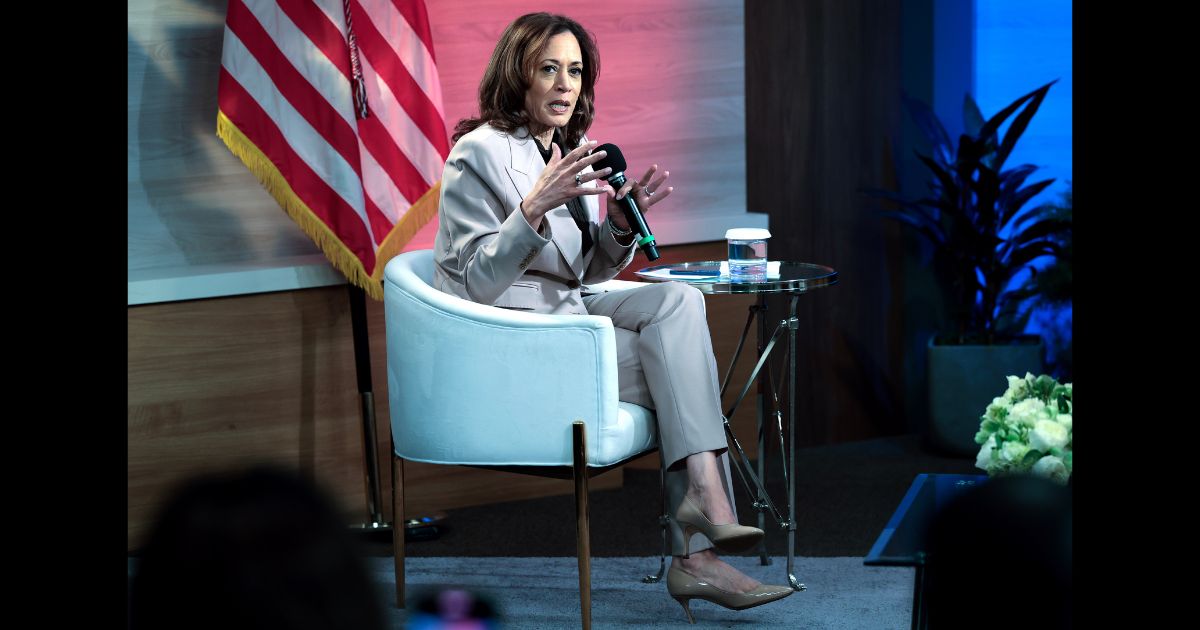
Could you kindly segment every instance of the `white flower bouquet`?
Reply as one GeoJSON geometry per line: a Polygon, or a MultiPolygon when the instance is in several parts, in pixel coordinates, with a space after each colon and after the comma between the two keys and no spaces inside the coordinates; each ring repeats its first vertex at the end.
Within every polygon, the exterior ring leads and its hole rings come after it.
{"type": "Polygon", "coordinates": [[[1050,479],[1065,485],[1069,479],[1072,469],[1072,383],[1060,384],[1050,376],[1042,375],[1035,378],[1030,372],[1025,377],[1007,376],[1008,387],[1002,396],[995,398],[981,417],[981,427],[974,440],[981,446],[975,465],[992,476],[1008,474],[1029,473],[1050,479]]]}

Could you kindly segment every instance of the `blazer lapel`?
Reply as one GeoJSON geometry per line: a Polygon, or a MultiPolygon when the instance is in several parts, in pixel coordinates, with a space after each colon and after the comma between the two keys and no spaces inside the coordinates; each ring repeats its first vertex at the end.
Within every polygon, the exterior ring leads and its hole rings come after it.
{"type": "MultiPolygon", "coordinates": [[[[523,127],[508,135],[510,151],[510,164],[506,167],[518,194],[518,199],[523,199],[529,192],[544,169],[545,165],[533,139],[523,127]]],[[[576,280],[580,280],[586,267],[582,250],[582,239],[580,231],[565,204],[547,212],[543,220],[549,221],[552,233],[552,240],[556,247],[564,264],[573,272],[576,280]]],[[[589,207],[585,198],[585,208],[589,207]]]]}

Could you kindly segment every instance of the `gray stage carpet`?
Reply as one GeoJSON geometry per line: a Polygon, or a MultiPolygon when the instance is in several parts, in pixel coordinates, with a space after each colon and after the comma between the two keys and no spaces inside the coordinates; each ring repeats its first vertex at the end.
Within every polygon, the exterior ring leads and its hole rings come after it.
{"type": "MultiPolygon", "coordinates": [[[[738,612],[703,601],[693,600],[690,606],[698,623],[689,626],[680,606],[667,595],[665,583],[641,584],[640,576],[658,571],[658,558],[610,557],[592,559],[593,628],[779,628],[879,630],[910,628],[914,569],[863,566],[861,557],[795,558],[796,577],[809,588],[777,602],[738,612]]],[[[575,557],[517,558],[416,557],[407,560],[407,599],[410,610],[424,596],[446,587],[462,588],[485,598],[497,610],[503,628],[523,629],[580,628],[577,565],[575,557]]],[[[785,583],[786,558],[775,558],[772,566],[760,566],[756,557],[723,556],[726,561],[760,581],[777,584],[785,583]]],[[[394,591],[395,583],[391,558],[368,558],[371,574],[386,596],[394,591]]],[[[407,611],[388,607],[392,627],[403,629],[407,611]]]]}

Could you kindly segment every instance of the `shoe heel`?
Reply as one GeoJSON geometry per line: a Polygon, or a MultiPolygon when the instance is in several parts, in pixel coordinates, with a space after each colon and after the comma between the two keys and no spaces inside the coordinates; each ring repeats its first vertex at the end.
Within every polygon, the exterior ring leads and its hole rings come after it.
{"type": "Polygon", "coordinates": [[[689,604],[690,598],[682,597],[673,597],[682,607],[688,619],[690,624],[695,624],[694,618],[690,610],[689,604]]]}
{"type": "Polygon", "coordinates": [[[686,558],[690,558],[690,541],[693,535],[699,532],[699,530],[690,524],[683,524],[684,540],[684,552],[682,557],[686,558]]]}

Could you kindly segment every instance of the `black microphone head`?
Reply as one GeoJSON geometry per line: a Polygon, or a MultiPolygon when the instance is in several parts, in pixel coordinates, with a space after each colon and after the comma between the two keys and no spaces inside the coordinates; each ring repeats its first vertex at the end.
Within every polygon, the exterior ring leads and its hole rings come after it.
{"type": "Polygon", "coordinates": [[[604,158],[593,164],[593,170],[600,171],[607,167],[612,168],[612,174],[623,173],[627,168],[626,162],[620,150],[616,145],[610,143],[606,143],[594,148],[593,153],[605,150],[606,154],[604,158]]]}

